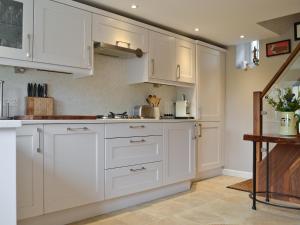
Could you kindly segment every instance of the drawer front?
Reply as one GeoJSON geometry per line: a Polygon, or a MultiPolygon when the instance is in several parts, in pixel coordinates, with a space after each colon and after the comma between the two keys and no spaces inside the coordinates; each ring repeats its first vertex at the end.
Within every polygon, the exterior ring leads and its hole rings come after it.
{"type": "Polygon", "coordinates": [[[107,124],[105,127],[106,132],[105,137],[106,138],[129,137],[150,136],[153,135],[162,135],[163,131],[163,127],[161,123],[125,123],[123,124],[107,124]]]}
{"type": "Polygon", "coordinates": [[[162,160],[163,140],[162,136],[151,136],[147,137],[137,137],[127,138],[105,139],[105,152],[106,158],[105,163],[106,161],[105,167],[106,169],[118,167],[135,165],[145,163],[160,161],[162,160]]]}
{"type": "Polygon", "coordinates": [[[111,169],[105,171],[105,199],[109,199],[113,198],[127,195],[155,188],[161,186],[163,181],[162,176],[163,172],[162,171],[162,162],[152,163],[144,164],[136,166],[126,167],[111,169]]]}

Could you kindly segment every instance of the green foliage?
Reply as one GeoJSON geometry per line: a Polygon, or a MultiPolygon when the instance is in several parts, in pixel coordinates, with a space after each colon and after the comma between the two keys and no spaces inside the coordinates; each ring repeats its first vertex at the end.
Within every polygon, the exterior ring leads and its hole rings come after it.
{"type": "Polygon", "coordinates": [[[285,88],[284,91],[280,90],[281,89],[276,89],[277,93],[276,99],[269,97],[271,96],[266,96],[267,101],[276,111],[283,112],[294,112],[299,109],[300,109],[300,92],[298,93],[298,97],[296,97],[291,88],[285,88]]]}

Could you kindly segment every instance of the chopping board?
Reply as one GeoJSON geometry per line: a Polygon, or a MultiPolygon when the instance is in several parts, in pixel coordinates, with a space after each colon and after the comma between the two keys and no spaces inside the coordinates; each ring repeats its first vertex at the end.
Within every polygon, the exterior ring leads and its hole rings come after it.
{"type": "Polygon", "coordinates": [[[51,115],[47,116],[39,115],[23,115],[21,116],[15,116],[14,119],[17,120],[96,120],[96,114],[95,116],[87,115],[51,115]]]}

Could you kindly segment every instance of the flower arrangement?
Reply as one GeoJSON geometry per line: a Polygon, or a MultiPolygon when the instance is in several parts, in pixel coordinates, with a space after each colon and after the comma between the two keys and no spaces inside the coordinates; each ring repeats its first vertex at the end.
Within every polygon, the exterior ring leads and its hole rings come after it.
{"type": "Polygon", "coordinates": [[[271,96],[266,96],[267,102],[276,110],[274,111],[285,112],[294,112],[300,109],[300,91],[297,97],[294,93],[293,93],[291,88],[285,88],[283,92],[281,89],[276,89],[277,93],[276,99],[269,97],[271,96]]]}

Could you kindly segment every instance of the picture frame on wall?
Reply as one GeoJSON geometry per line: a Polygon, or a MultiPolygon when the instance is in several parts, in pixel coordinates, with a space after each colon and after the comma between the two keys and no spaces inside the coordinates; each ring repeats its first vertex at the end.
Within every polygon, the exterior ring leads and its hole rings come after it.
{"type": "Polygon", "coordinates": [[[269,43],[266,44],[266,56],[269,57],[281,55],[285,54],[289,54],[291,51],[291,40],[283,40],[281,41],[280,41],[269,43]]]}
{"type": "Polygon", "coordinates": [[[294,25],[294,33],[295,41],[300,40],[300,22],[296,22],[294,25]]]}

